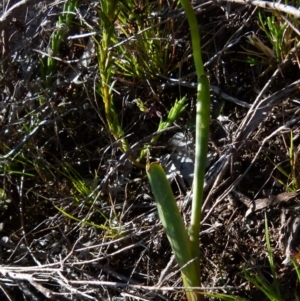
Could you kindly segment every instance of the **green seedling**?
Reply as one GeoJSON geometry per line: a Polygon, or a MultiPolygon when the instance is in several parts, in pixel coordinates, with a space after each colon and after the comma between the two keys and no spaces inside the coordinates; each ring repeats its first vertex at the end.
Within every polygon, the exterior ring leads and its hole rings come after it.
{"type": "MultiPolygon", "coordinates": [[[[181,98],[183,99],[177,100],[176,99],[175,103],[168,114],[166,120],[160,119],[160,122],[158,126],[158,131],[161,131],[171,126],[178,118],[185,109],[187,105],[186,104],[186,97],[181,98]]],[[[145,157],[147,153],[148,148],[149,144],[144,144],[144,148],[141,152],[139,160],[145,157]]],[[[151,143],[157,142],[160,136],[158,135],[156,136],[155,136],[151,139],[151,143]]]]}
{"type": "Polygon", "coordinates": [[[147,164],[147,172],[149,180],[156,202],[159,216],[173,251],[177,262],[180,268],[184,285],[186,288],[186,294],[189,301],[194,301],[202,299],[200,294],[192,290],[193,287],[200,287],[199,262],[198,258],[193,256],[191,242],[187,231],[183,223],[177,204],[162,166],[158,163],[153,163],[151,164],[147,164]]]}
{"type": "MultiPolygon", "coordinates": [[[[263,9],[259,9],[258,15],[259,19],[259,24],[266,35],[269,41],[273,48],[269,54],[270,58],[275,55],[278,62],[283,61],[287,56],[291,50],[298,42],[297,35],[293,29],[298,27],[297,22],[293,20],[289,20],[290,24],[287,22],[285,17],[281,16],[279,12],[272,12],[272,14],[268,16],[263,9]]],[[[262,51],[267,57],[269,52],[262,51]]],[[[264,45],[265,49],[269,47],[264,45]]],[[[286,17],[289,18],[289,16],[286,17]]]]}
{"type": "Polygon", "coordinates": [[[186,290],[186,294],[189,301],[199,301],[204,300],[203,295],[196,291],[194,288],[200,285],[200,260],[199,237],[203,194],[204,178],[207,154],[210,117],[210,99],[209,82],[205,74],[201,53],[200,38],[197,20],[190,1],[186,0],[181,0],[181,3],[186,13],[190,28],[192,43],[193,55],[198,82],[197,89],[196,131],[196,140],[194,180],[193,187],[194,191],[192,203],[192,208],[191,223],[186,230],[180,216],[178,208],[165,174],[162,168],[158,163],[148,164],[146,170],[158,209],[159,215],[177,261],[181,269],[183,282],[186,290]],[[183,242],[179,241],[183,238],[183,242]]]}
{"type": "MultiPolygon", "coordinates": [[[[273,280],[271,284],[265,279],[261,276],[257,274],[251,273],[248,270],[244,269],[244,273],[246,280],[252,284],[258,289],[264,293],[268,300],[275,301],[283,301],[285,300],[282,296],[278,279],[277,278],[274,259],[271,247],[269,231],[268,226],[267,217],[265,213],[265,223],[266,243],[268,254],[268,258],[270,266],[272,278],[273,280]]],[[[291,258],[297,277],[297,278],[300,283],[300,272],[299,265],[291,258]]],[[[299,294],[295,290],[295,300],[299,300],[299,294]]]]}
{"type": "MultiPolygon", "coordinates": [[[[244,269],[244,273],[246,280],[250,282],[252,284],[258,289],[263,292],[268,299],[268,300],[275,301],[282,301],[284,300],[281,293],[279,284],[276,273],[275,268],[274,258],[272,252],[270,241],[267,218],[266,213],[265,215],[265,223],[266,243],[267,247],[269,264],[270,264],[271,273],[273,281],[274,282],[270,283],[265,279],[261,276],[257,274],[251,273],[248,270],[244,269]]],[[[298,280],[300,280],[299,275],[300,275],[298,267],[294,264],[298,278],[298,280]]]]}
{"type": "Polygon", "coordinates": [[[54,58],[59,55],[60,47],[66,36],[73,22],[76,13],[76,9],[78,6],[78,0],[67,0],[64,5],[63,11],[59,16],[57,24],[55,29],[51,36],[50,45],[50,54],[46,60],[41,60],[41,70],[42,78],[47,86],[51,85],[52,79],[56,74],[58,63],[58,61],[54,58]]]}
{"type": "Polygon", "coordinates": [[[289,162],[289,165],[288,170],[280,165],[282,164],[275,164],[271,158],[266,154],[266,156],[268,159],[281,174],[285,177],[286,181],[281,180],[283,179],[276,178],[274,177],[278,183],[285,187],[286,190],[292,192],[298,191],[300,188],[300,178],[299,174],[300,172],[299,151],[295,149],[293,136],[293,132],[291,130],[290,135],[290,146],[285,146],[288,148],[287,151],[289,157],[287,161],[289,162]]]}

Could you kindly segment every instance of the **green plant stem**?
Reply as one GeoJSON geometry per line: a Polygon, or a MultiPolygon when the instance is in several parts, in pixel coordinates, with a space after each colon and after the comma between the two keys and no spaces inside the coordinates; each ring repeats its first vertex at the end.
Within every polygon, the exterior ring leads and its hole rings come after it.
{"type": "Polygon", "coordinates": [[[185,10],[190,29],[191,35],[193,54],[196,72],[198,79],[198,83],[201,76],[205,74],[204,69],[204,67],[201,54],[201,50],[200,37],[197,19],[192,6],[189,0],[180,0],[181,4],[185,10]]]}
{"type": "MultiPolygon", "coordinates": [[[[199,237],[201,215],[201,211],[203,196],[203,191],[205,170],[207,154],[209,131],[210,102],[209,81],[205,74],[201,53],[200,36],[196,16],[189,0],[181,0],[181,3],[186,13],[191,33],[193,55],[198,82],[197,89],[197,105],[196,122],[195,165],[193,191],[192,210],[191,223],[189,229],[189,236],[191,243],[192,252],[193,256],[197,258],[197,259],[200,264],[199,237]]],[[[200,276],[200,267],[199,269],[199,278],[200,276]]]]}
{"type": "Polygon", "coordinates": [[[189,231],[190,238],[192,251],[193,255],[200,260],[199,243],[199,236],[201,216],[201,212],[203,200],[204,184],[205,171],[207,155],[209,132],[209,97],[210,99],[209,83],[207,78],[205,75],[200,77],[197,99],[196,126],[195,155],[194,181],[193,186],[192,212],[191,217],[191,221],[189,231]]]}

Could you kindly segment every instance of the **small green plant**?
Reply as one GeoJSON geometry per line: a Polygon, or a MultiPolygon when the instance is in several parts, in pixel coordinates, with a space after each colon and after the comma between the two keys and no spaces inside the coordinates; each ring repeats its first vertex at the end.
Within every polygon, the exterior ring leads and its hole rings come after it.
{"type": "MultiPolygon", "coordinates": [[[[101,32],[100,37],[95,37],[95,42],[97,50],[98,65],[100,77],[97,90],[102,99],[104,105],[105,117],[108,129],[116,141],[119,141],[119,148],[124,154],[130,147],[129,141],[125,138],[125,134],[119,119],[117,106],[114,101],[114,87],[117,81],[116,78],[124,77],[135,81],[145,80],[153,77],[159,73],[163,73],[166,66],[168,45],[160,37],[160,30],[157,19],[153,19],[148,18],[149,12],[145,7],[149,8],[148,0],[144,8],[139,6],[133,1],[122,2],[114,0],[112,1],[102,1],[99,11],[99,15],[101,22],[99,28],[101,32]],[[126,40],[122,43],[119,42],[120,35],[126,40]]],[[[185,97],[179,101],[175,102],[166,120],[161,120],[158,126],[158,130],[164,129],[170,126],[175,121],[185,108],[185,97]]],[[[147,145],[145,144],[139,158],[127,157],[136,166],[144,168],[146,166],[140,161],[145,157],[147,145]]],[[[147,110],[141,100],[137,99],[136,103],[142,111],[147,110]]],[[[159,135],[152,140],[157,142],[159,135]]]]}
{"type": "Polygon", "coordinates": [[[191,222],[188,228],[185,228],[182,220],[173,194],[162,167],[157,163],[147,164],[146,170],[158,209],[159,216],[181,271],[183,282],[186,289],[186,294],[189,301],[199,301],[204,300],[204,296],[193,288],[200,286],[200,260],[199,237],[204,180],[208,144],[210,107],[210,99],[209,82],[205,74],[201,53],[200,38],[197,20],[190,1],[186,0],[181,0],[181,3],[186,13],[191,33],[193,54],[198,82],[197,89],[196,133],[196,141],[194,178],[191,222]]]}
{"type": "Polygon", "coordinates": [[[268,159],[280,173],[284,176],[285,180],[285,181],[279,178],[275,178],[277,182],[284,186],[287,191],[292,192],[298,191],[300,188],[300,168],[299,155],[299,151],[295,149],[294,141],[293,137],[293,133],[291,130],[289,141],[290,139],[290,144],[289,146],[285,143],[287,150],[288,156],[288,160],[278,164],[275,164],[272,160],[268,155],[266,155],[268,159]],[[288,168],[282,166],[282,164],[287,161],[288,161],[288,168]]]}
{"type": "MultiPolygon", "coordinates": [[[[254,46],[257,50],[244,49],[244,53],[247,57],[245,61],[252,65],[266,65],[271,68],[286,59],[293,49],[297,48],[299,43],[297,28],[299,27],[299,21],[289,15],[285,16],[279,12],[273,11],[272,13],[268,13],[263,9],[258,9],[258,24],[266,36],[267,40],[261,38],[253,32],[247,36],[249,43],[254,46]]],[[[298,7],[297,3],[294,7],[298,7]]]]}
{"type": "MultiPolygon", "coordinates": [[[[85,208],[87,212],[86,216],[83,218],[79,218],[56,206],[55,207],[59,212],[67,218],[75,221],[79,223],[83,226],[90,226],[99,229],[104,230],[110,237],[114,237],[122,235],[122,228],[115,225],[112,221],[107,218],[105,214],[99,210],[93,207],[93,211],[95,211],[98,220],[100,216],[103,223],[99,224],[93,221],[94,214],[90,209],[92,208],[94,201],[97,196],[95,191],[97,180],[97,175],[95,175],[95,178],[90,181],[83,179],[79,173],[69,164],[62,164],[61,168],[57,169],[56,171],[66,177],[66,179],[70,181],[70,192],[76,204],[82,208],[85,208]]],[[[115,220],[117,220],[117,216],[115,214],[115,220]]]]}
{"type": "MultiPolygon", "coordinates": [[[[181,98],[183,99],[177,100],[176,100],[167,117],[166,120],[160,119],[160,122],[158,126],[158,130],[156,131],[161,131],[171,126],[185,109],[186,107],[186,97],[181,98]]],[[[145,144],[143,149],[140,154],[139,160],[145,157],[147,153],[148,148],[148,144],[145,144]]],[[[158,141],[158,140],[160,136],[158,135],[156,136],[155,136],[151,139],[151,143],[158,141]]]]}
{"type": "MultiPolygon", "coordinates": [[[[157,76],[157,74],[164,74],[168,71],[170,64],[168,57],[170,53],[170,49],[168,36],[172,35],[172,24],[160,24],[159,19],[157,18],[151,17],[151,5],[148,0],[141,4],[139,4],[134,1],[127,1],[124,5],[118,16],[120,21],[118,28],[119,34],[125,37],[124,43],[120,43],[117,49],[119,58],[115,62],[118,67],[117,75],[130,79],[133,79],[138,82],[141,80],[148,80],[157,76]]],[[[155,9],[158,13],[162,11],[162,2],[158,1],[155,9]]]]}
{"type": "MultiPolygon", "coordinates": [[[[247,281],[248,281],[258,289],[265,294],[268,300],[275,301],[284,301],[280,290],[280,286],[276,275],[274,259],[272,252],[270,241],[267,218],[265,213],[265,224],[266,242],[268,254],[268,258],[270,266],[272,279],[274,280],[270,283],[265,279],[261,276],[257,274],[249,272],[248,270],[244,269],[244,275],[247,281]]],[[[296,272],[298,281],[300,281],[300,272],[299,268],[295,262],[293,262],[294,267],[296,272]]],[[[295,300],[299,300],[299,296],[297,296],[297,292],[295,292],[295,300]]]]}
{"type": "Polygon", "coordinates": [[[193,287],[200,287],[199,263],[199,259],[193,255],[191,243],[190,239],[186,230],[173,194],[169,183],[162,167],[159,163],[152,163],[147,166],[147,172],[150,183],[157,205],[158,213],[163,226],[175,256],[177,262],[180,268],[184,285],[186,288],[186,294],[189,301],[202,300],[201,295],[193,291],[193,287]]]}
{"type": "Polygon", "coordinates": [[[274,12],[268,16],[263,9],[259,9],[258,18],[259,16],[259,23],[261,27],[266,35],[269,41],[273,47],[274,53],[279,63],[286,58],[290,51],[297,43],[297,39],[293,29],[280,14],[279,12],[274,12]]]}
{"type": "Polygon", "coordinates": [[[50,55],[46,59],[41,61],[41,70],[42,78],[44,82],[47,86],[51,84],[53,78],[56,74],[58,62],[55,58],[59,53],[61,45],[65,37],[69,30],[74,18],[78,4],[78,0],[67,0],[64,5],[63,11],[59,16],[57,24],[55,29],[51,36],[50,45],[50,55]]]}

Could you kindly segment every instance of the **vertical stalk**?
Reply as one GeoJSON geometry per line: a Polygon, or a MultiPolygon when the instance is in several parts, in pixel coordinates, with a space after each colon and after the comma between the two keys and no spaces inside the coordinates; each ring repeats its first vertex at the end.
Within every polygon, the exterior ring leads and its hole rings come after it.
{"type": "MultiPolygon", "coordinates": [[[[191,243],[192,253],[197,259],[200,265],[199,237],[201,217],[201,211],[203,200],[203,195],[205,171],[206,162],[208,145],[209,129],[209,96],[210,98],[209,83],[207,77],[204,75],[200,77],[198,88],[197,97],[196,128],[195,151],[195,163],[194,174],[193,193],[192,206],[191,221],[189,229],[189,236],[191,243]]],[[[200,273],[200,267],[199,269],[199,275],[200,273]]]]}
{"type": "Polygon", "coordinates": [[[200,285],[200,259],[199,238],[204,180],[208,143],[210,115],[210,95],[209,82],[204,72],[204,68],[201,53],[200,38],[196,16],[189,0],[181,0],[181,3],[185,10],[190,27],[194,60],[197,77],[197,103],[196,124],[195,163],[192,207],[192,211],[190,227],[187,235],[174,197],[172,191],[162,167],[157,163],[149,164],[148,162],[146,169],[150,184],[157,204],[158,212],[176,259],[181,269],[183,282],[186,289],[186,296],[189,301],[204,301],[203,295],[195,291],[194,288],[200,285]]]}
{"type": "Polygon", "coordinates": [[[199,35],[198,23],[192,6],[189,0],[180,0],[181,4],[185,10],[190,29],[191,33],[191,37],[192,45],[193,55],[195,66],[197,76],[199,81],[200,76],[205,75],[203,63],[201,54],[200,33],[199,35]]]}
{"type": "MultiPolygon", "coordinates": [[[[210,109],[210,102],[209,81],[205,74],[201,53],[200,35],[199,32],[197,19],[192,6],[189,0],[181,0],[181,3],[186,13],[190,29],[194,61],[197,77],[197,101],[196,124],[195,159],[192,208],[191,223],[189,229],[189,236],[191,243],[192,253],[197,259],[200,267],[199,235],[201,216],[201,211],[203,196],[203,191],[205,170],[208,146],[210,109]]],[[[200,268],[199,269],[199,278],[200,276],[200,268]]]]}

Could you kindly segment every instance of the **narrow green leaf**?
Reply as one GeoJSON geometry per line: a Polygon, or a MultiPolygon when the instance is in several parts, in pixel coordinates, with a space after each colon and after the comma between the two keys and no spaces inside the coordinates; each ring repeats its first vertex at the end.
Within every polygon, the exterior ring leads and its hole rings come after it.
{"type": "MultiPolygon", "coordinates": [[[[147,174],[157,206],[159,216],[175,256],[177,262],[181,269],[184,284],[186,288],[200,286],[200,280],[198,276],[198,272],[199,266],[196,264],[200,261],[194,259],[192,255],[190,242],[180,213],[169,183],[167,179],[164,171],[161,165],[157,163],[147,164],[146,168],[147,174]]],[[[198,300],[198,295],[191,291],[187,291],[187,294],[189,301],[198,300]]]]}

